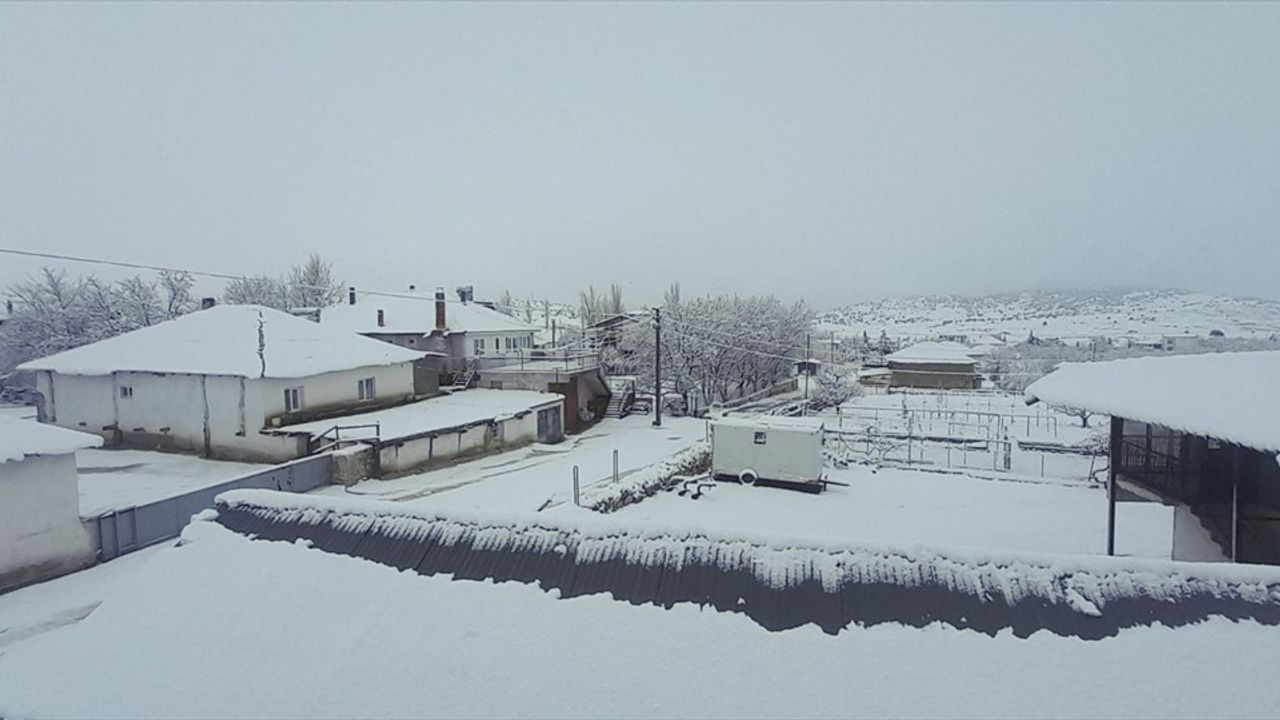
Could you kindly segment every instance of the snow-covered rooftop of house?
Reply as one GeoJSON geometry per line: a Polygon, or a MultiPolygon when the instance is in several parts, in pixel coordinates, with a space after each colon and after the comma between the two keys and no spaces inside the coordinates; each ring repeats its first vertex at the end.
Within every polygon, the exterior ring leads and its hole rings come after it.
{"type": "Polygon", "coordinates": [[[971,354],[971,350],[962,344],[951,342],[922,342],[900,350],[886,357],[886,361],[905,364],[960,364],[971,365],[975,362],[971,354]]]}
{"type": "Polygon", "coordinates": [[[300,318],[269,308],[250,305],[221,305],[20,365],[21,370],[44,370],[73,375],[101,375],[122,371],[289,378],[371,366],[383,366],[413,361],[424,354],[300,318]],[[260,330],[265,353],[259,355],[260,330]]]}
{"type": "Polygon", "coordinates": [[[723,425],[739,427],[791,429],[796,431],[821,432],[825,424],[822,418],[814,417],[796,417],[777,415],[763,415],[756,417],[726,417],[715,420],[713,425],[723,425]]]}
{"type": "Polygon", "coordinates": [[[1026,388],[1028,402],[1042,401],[1051,406],[1076,407],[1210,437],[1266,451],[1280,451],[1280,352],[1247,352],[1136,358],[1094,363],[1068,363],[1026,388]]]}
{"type": "MultiPolygon", "coordinates": [[[[428,334],[435,330],[435,299],[425,295],[420,297],[374,297],[362,298],[355,304],[345,304],[324,308],[321,312],[321,324],[357,333],[428,334]],[[378,310],[383,313],[383,325],[378,324],[378,310]]],[[[521,333],[534,332],[539,328],[475,302],[466,302],[446,301],[446,325],[448,332],[506,332],[521,333]]]]}
{"type": "MultiPolygon", "coordinates": [[[[563,400],[563,396],[553,393],[518,390],[473,389],[457,393],[423,400],[382,410],[281,427],[270,432],[280,433],[303,433],[318,435],[338,425],[356,425],[379,424],[379,437],[384,440],[409,436],[507,417],[563,400]]],[[[343,438],[374,437],[374,428],[343,432],[343,438]]]]}
{"type": "Polygon", "coordinates": [[[21,460],[26,456],[53,455],[71,453],[81,449],[101,446],[103,442],[102,437],[29,420],[0,416],[0,463],[21,460]]]}

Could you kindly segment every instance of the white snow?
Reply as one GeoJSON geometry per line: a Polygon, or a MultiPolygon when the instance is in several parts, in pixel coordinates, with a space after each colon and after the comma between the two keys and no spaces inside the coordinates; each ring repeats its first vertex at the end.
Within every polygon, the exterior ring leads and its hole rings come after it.
{"type": "Polygon", "coordinates": [[[905,348],[887,356],[885,360],[900,364],[960,364],[968,366],[974,365],[976,361],[972,356],[970,349],[958,343],[950,342],[922,342],[905,348]]]}
{"type": "Polygon", "coordinates": [[[54,455],[76,452],[78,449],[102,446],[103,440],[98,436],[40,423],[7,415],[0,415],[0,463],[22,460],[25,456],[54,455]]]}
{"type": "Polygon", "coordinates": [[[150,503],[198,489],[221,484],[237,477],[266,469],[271,465],[214,460],[183,454],[123,449],[88,449],[76,453],[79,476],[80,512],[82,517],[92,517],[107,512],[150,503]]]}
{"type": "Polygon", "coordinates": [[[936,625],[917,630],[889,624],[829,636],[812,626],[771,634],[742,616],[679,605],[669,610],[614,601],[603,595],[561,600],[533,586],[424,577],[294,544],[250,541],[209,523],[196,523],[184,536],[186,545],[157,552],[91,614],[78,623],[12,644],[0,656],[0,715],[7,717],[596,717],[603,712],[634,717],[844,717],[859,716],[1004,717],[1173,717],[1276,716],[1273,693],[1258,673],[1273,664],[1280,628],[1218,619],[1180,628],[1142,627],[1096,643],[1042,633],[1020,640],[1005,632],[994,638],[936,625]],[[1196,677],[1196,692],[1186,693],[1187,677],[1196,677]]]}
{"type": "Polygon", "coordinates": [[[103,375],[118,371],[201,374],[226,376],[292,378],[363,367],[392,365],[420,359],[423,354],[302,319],[270,308],[248,305],[221,305],[23,364],[19,370],[44,370],[73,375],[103,375]],[[259,356],[260,318],[264,353],[259,356]]]}
{"type": "Polygon", "coordinates": [[[1280,452],[1280,352],[1247,352],[1136,358],[1094,363],[1068,363],[1026,388],[1027,402],[1042,401],[1050,406],[1087,408],[1096,412],[1159,425],[1195,435],[1207,436],[1261,450],[1280,452]]]}
{"type": "MultiPolygon", "coordinates": [[[[318,490],[318,495],[355,496],[393,500],[419,508],[479,509],[531,513],[546,505],[548,512],[589,511],[572,506],[572,477],[574,465],[579,467],[580,487],[585,494],[594,486],[612,483],[613,451],[618,451],[619,477],[624,480],[676,455],[707,435],[705,421],[688,418],[664,418],[662,428],[652,428],[650,416],[632,416],[619,420],[607,419],[581,434],[569,437],[557,445],[533,445],[496,455],[478,458],[458,465],[394,479],[365,481],[350,488],[330,487],[318,490]]],[[[467,390],[458,397],[481,391],[467,390]]]]}
{"type": "MultiPolygon", "coordinates": [[[[420,297],[370,297],[361,299],[355,304],[342,304],[324,308],[321,312],[321,325],[356,333],[383,334],[429,334],[435,330],[435,301],[433,296],[425,295],[420,297]],[[383,316],[383,325],[377,325],[378,313],[381,309],[383,316]]],[[[503,313],[473,302],[466,303],[446,300],[446,324],[448,332],[498,332],[529,333],[540,329],[503,313]]]]}
{"type": "MultiPolygon", "coordinates": [[[[281,427],[267,432],[320,434],[338,425],[358,425],[378,423],[381,440],[387,440],[456,427],[529,412],[535,408],[564,400],[562,395],[552,393],[520,390],[498,390],[477,388],[376,411],[281,427]]],[[[344,438],[374,437],[375,430],[371,428],[342,434],[344,438]]]]}
{"type": "MultiPolygon", "coordinates": [[[[980,479],[961,475],[855,465],[843,470],[828,469],[829,479],[849,484],[849,488],[836,485],[817,495],[779,488],[718,483],[697,500],[666,491],[614,513],[618,520],[634,527],[666,525],[711,529],[724,532],[769,532],[841,542],[899,543],[1089,555],[1106,553],[1107,503],[1104,491],[1082,484],[1062,484],[980,479]]],[[[1117,506],[1117,552],[1122,555],[1169,559],[1172,533],[1172,509],[1155,503],[1124,503],[1117,506]]]]}

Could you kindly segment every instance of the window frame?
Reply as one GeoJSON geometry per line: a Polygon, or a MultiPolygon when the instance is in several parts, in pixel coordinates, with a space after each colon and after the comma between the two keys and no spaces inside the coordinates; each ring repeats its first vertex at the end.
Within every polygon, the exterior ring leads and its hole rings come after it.
{"type": "Polygon", "coordinates": [[[376,399],[376,386],[375,377],[371,376],[370,377],[357,379],[357,396],[359,401],[370,401],[376,399]]]}
{"type": "Polygon", "coordinates": [[[297,412],[303,409],[305,405],[305,397],[304,386],[293,386],[284,388],[285,406],[285,412],[290,413],[297,412]]]}

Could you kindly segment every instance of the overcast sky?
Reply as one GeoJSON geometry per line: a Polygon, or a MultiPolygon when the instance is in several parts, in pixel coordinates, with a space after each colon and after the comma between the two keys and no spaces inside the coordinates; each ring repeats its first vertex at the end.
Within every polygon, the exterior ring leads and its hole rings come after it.
{"type": "MultiPolygon", "coordinates": [[[[502,291],[570,300],[584,284],[620,282],[633,302],[653,300],[674,280],[686,291],[764,291],[825,306],[877,296],[1105,285],[1177,286],[1229,294],[1280,295],[1280,5],[1089,5],[978,5],[498,5],[0,5],[0,247],[89,255],[235,273],[278,272],[313,249],[334,262],[343,278],[371,290],[470,283],[485,297],[502,291]]],[[[0,283],[8,285],[41,265],[0,255],[0,283]]]]}

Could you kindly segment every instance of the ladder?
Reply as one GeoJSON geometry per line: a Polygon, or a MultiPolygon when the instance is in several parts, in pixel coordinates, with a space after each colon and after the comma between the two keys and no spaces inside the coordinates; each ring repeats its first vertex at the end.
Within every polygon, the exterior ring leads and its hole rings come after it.
{"type": "Polygon", "coordinates": [[[455,375],[454,382],[452,386],[452,391],[461,391],[469,388],[476,374],[476,367],[477,363],[476,359],[472,358],[467,361],[463,369],[455,375]]]}

